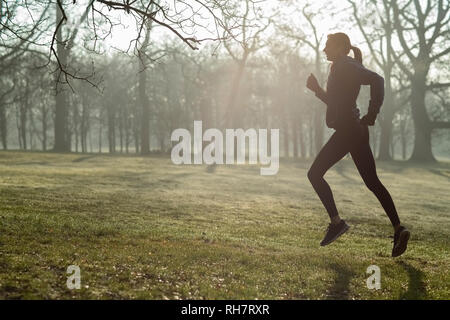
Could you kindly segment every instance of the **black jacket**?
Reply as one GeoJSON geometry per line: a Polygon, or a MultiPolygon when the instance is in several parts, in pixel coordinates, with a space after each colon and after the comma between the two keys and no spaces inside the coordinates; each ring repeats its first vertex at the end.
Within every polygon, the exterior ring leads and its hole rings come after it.
{"type": "Polygon", "coordinates": [[[322,90],[316,93],[317,97],[327,104],[326,124],[330,128],[338,129],[359,121],[360,112],[356,105],[356,100],[358,96],[361,85],[370,85],[370,99],[368,112],[375,116],[378,114],[384,99],[384,78],[372,71],[367,69],[360,63],[347,55],[333,62],[328,78],[326,92],[322,90]]]}

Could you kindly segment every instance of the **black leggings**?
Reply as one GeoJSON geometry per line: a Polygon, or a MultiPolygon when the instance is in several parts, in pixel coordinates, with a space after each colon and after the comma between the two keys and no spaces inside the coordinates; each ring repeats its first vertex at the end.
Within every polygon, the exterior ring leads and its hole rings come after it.
{"type": "Polygon", "coordinates": [[[345,129],[336,130],[320,151],[317,156],[308,172],[308,177],[311,183],[331,218],[337,216],[338,212],[335,203],[332,192],[328,184],[323,177],[329,168],[330,168],[341,159],[349,152],[366,186],[375,194],[389,218],[393,226],[400,224],[399,218],[393,201],[389,193],[377,176],[375,162],[369,143],[369,131],[367,126],[357,123],[346,126],[345,129]]]}

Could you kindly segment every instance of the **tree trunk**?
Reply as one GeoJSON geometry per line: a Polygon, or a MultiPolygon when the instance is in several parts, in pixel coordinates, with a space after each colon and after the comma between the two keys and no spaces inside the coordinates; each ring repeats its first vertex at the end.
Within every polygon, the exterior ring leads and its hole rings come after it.
{"type": "Polygon", "coordinates": [[[126,118],[125,125],[125,146],[126,152],[128,155],[129,151],[130,135],[130,127],[129,129],[130,122],[128,118],[126,118]]]}
{"type": "Polygon", "coordinates": [[[134,134],[135,150],[135,151],[138,155],[140,152],[140,143],[139,136],[140,138],[139,132],[137,128],[139,127],[135,126],[134,134]]]}
{"type": "Polygon", "coordinates": [[[323,145],[324,130],[324,126],[323,111],[321,108],[315,108],[314,111],[314,136],[315,154],[318,154],[323,145]]]}
{"type": "Polygon", "coordinates": [[[28,84],[27,82],[26,89],[24,100],[21,106],[20,107],[20,135],[22,143],[23,149],[26,150],[27,148],[27,141],[26,130],[27,120],[28,100],[28,84]]]}
{"type": "Polygon", "coordinates": [[[29,136],[29,140],[30,150],[33,150],[34,148],[34,138],[35,126],[33,114],[32,110],[31,109],[29,113],[28,111],[28,115],[29,119],[28,118],[29,128],[28,132],[29,136]]]}
{"type": "Polygon", "coordinates": [[[392,125],[393,117],[394,115],[392,111],[387,111],[383,114],[383,118],[380,122],[381,128],[380,138],[379,155],[377,159],[387,161],[392,160],[393,152],[391,156],[390,149],[391,141],[392,125]]]}
{"type": "Polygon", "coordinates": [[[1,139],[4,151],[5,150],[7,150],[7,125],[6,112],[6,108],[4,104],[2,104],[4,103],[0,104],[0,127],[1,139]]]}
{"type": "Polygon", "coordinates": [[[299,156],[298,143],[298,133],[299,135],[298,129],[298,125],[297,120],[294,116],[294,119],[291,124],[293,141],[293,156],[296,160],[299,156]]]}
{"type": "MultiPolygon", "coordinates": [[[[385,161],[392,160],[394,155],[392,151],[390,154],[391,137],[392,133],[392,124],[394,117],[394,102],[392,89],[391,84],[391,71],[386,68],[384,73],[386,78],[385,83],[385,97],[384,104],[382,108],[383,111],[379,120],[381,129],[380,136],[379,154],[378,159],[385,161]]],[[[391,64],[391,62],[388,62],[388,69],[391,64]]],[[[388,57],[388,61],[390,61],[390,57],[388,57]]]]}
{"type": "Polygon", "coordinates": [[[73,103],[73,130],[75,138],[75,152],[78,152],[79,138],[79,130],[80,124],[79,126],[80,120],[78,106],[78,105],[74,100],[73,103]]]}
{"type": "Polygon", "coordinates": [[[88,130],[89,144],[91,154],[93,151],[92,136],[92,130],[88,130]]]}
{"type": "Polygon", "coordinates": [[[149,154],[150,150],[150,127],[149,129],[150,122],[149,117],[150,119],[149,100],[146,91],[147,79],[146,72],[145,70],[140,72],[139,89],[139,93],[141,104],[142,111],[141,126],[141,154],[146,155],[144,154],[149,154]]]}
{"type": "Polygon", "coordinates": [[[391,142],[392,128],[392,124],[395,112],[394,111],[394,94],[392,90],[392,85],[391,81],[392,77],[392,69],[394,64],[392,56],[393,49],[392,46],[392,34],[391,11],[391,7],[385,7],[387,19],[387,23],[385,24],[386,44],[386,63],[383,64],[383,68],[385,81],[385,96],[384,105],[382,108],[382,117],[380,117],[380,123],[381,127],[379,153],[378,160],[393,160],[394,153],[389,153],[391,142]]]}
{"type": "Polygon", "coordinates": [[[289,158],[289,131],[288,126],[286,121],[285,124],[285,128],[284,126],[283,131],[284,149],[284,156],[285,158],[289,158]]]}
{"type": "Polygon", "coordinates": [[[425,84],[425,77],[421,77],[420,76],[412,82],[411,99],[412,114],[414,122],[415,136],[413,150],[410,161],[435,162],[436,160],[432,153],[431,139],[432,127],[425,106],[425,95],[426,91],[425,84]],[[423,78],[423,81],[420,79],[423,78]]]}
{"type": "Polygon", "coordinates": [[[122,116],[119,120],[119,129],[120,147],[120,153],[123,153],[124,140],[123,125],[124,119],[124,115],[122,112],[122,116]]]}
{"type": "Polygon", "coordinates": [[[144,54],[140,56],[139,65],[140,65],[139,82],[138,86],[139,94],[139,102],[141,106],[142,111],[141,120],[141,154],[145,155],[150,153],[150,101],[147,92],[147,82],[146,57],[145,52],[149,43],[151,27],[149,22],[146,27],[147,28],[145,38],[141,48],[144,54]]]}
{"type": "MultiPolygon", "coordinates": [[[[394,142],[392,138],[392,135],[391,138],[389,142],[389,146],[391,157],[391,159],[395,159],[395,149],[394,142]]],[[[381,149],[381,144],[380,147],[381,149]]]]}
{"type": "Polygon", "coordinates": [[[115,142],[115,114],[114,110],[110,110],[113,108],[111,107],[109,107],[107,111],[108,115],[108,134],[109,152],[111,153],[115,153],[116,149],[115,142]]]}
{"type": "MultiPolygon", "coordinates": [[[[55,115],[54,122],[55,120],[54,131],[54,151],[59,152],[70,152],[70,144],[68,140],[68,123],[67,97],[65,89],[61,83],[59,82],[55,99],[55,115]]],[[[62,40],[62,35],[61,28],[59,28],[56,35],[57,43],[57,52],[60,62],[63,67],[66,67],[67,63],[67,52],[64,47],[62,40]]],[[[56,24],[62,19],[62,13],[59,7],[56,3],[56,24]]],[[[56,81],[60,73],[55,72],[56,81]]]]}
{"type": "Polygon", "coordinates": [[[310,119],[309,134],[309,157],[313,158],[315,156],[314,151],[314,127],[313,123],[314,123],[312,119],[310,119]]]}
{"type": "Polygon", "coordinates": [[[307,155],[306,145],[305,144],[305,140],[304,129],[302,124],[300,124],[299,127],[299,135],[300,151],[300,155],[302,159],[305,159],[307,155]]]}
{"type": "Polygon", "coordinates": [[[42,121],[41,126],[42,124],[42,147],[43,151],[46,151],[47,149],[47,130],[48,126],[47,121],[47,108],[45,105],[45,103],[41,102],[41,107],[42,121]]]}
{"type": "Polygon", "coordinates": [[[20,115],[20,105],[16,107],[16,125],[18,137],[19,147],[19,149],[22,149],[22,140],[21,136],[20,115]]]}
{"type": "Polygon", "coordinates": [[[82,105],[81,107],[82,109],[81,114],[80,133],[81,147],[81,151],[82,153],[86,153],[87,151],[87,126],[86,121],[87,123],[86,114],[86,106],[85,101],[82,101],[82,105]]]}
{"type": "Polygon", "coordinates": [[[99,130],[98,147],[98,152],[101,153],[102,153],[102,125],[101,120],[99,117],[100,121],[99,126],[99,130]]]}

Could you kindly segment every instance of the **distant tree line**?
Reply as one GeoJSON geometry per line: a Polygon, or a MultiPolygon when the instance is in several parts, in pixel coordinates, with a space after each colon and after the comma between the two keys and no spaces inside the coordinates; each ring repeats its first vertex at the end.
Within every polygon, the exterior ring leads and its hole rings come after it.
{"type": "MultiPolygon", "coordinates": [[[[290,0],[268,9],[260,1],[194,1],[198,7],[190,7],[184,2],[180,2],[181,7],[173,8],[170,1],[96,1],[39,1],[32,2],[0,1],[0,34],[3,40],[0,44],[0,136],[2,149],[13,149],[147,154],[151,152],[168,152],[171,147],[170,134],[176,128],[192,128],[194,120],[202,120],[204,128],[280,128],[281,154],[286,157],[305,158],[314,157],[332,131],[324,126],[325,106],[305,89],[306,78],[313,71],[324,85],[329,68],[322,51],[326,35],[319,31],[318,25],[338,9],[331,4],[290,0]],[[106,53],[102,40],[110,32],[114,33],[114,14],[134,16],[139,31],[128,52],[106,53]],[[212,39],[200,39],[185,35],[201,26],[205,13],[214,24],[212,39]],[[19,23],[27,18],[30,24],[19,23]],[[165,37],[159,36],[164,28],[165,37]]],[[[348,1],[341,23],[358,30],[365,42],[358,44],[364,52],[364,64],[385,77],[385,101],[375,126],[370,128],[372,148],[381,160],[391,160],[395,154],[402,159],[433,161],[432,138],[448,144],[450,123],[449,90],[450,86],[450,28],[450,3],[446,1],[348,1]]],[[[364,87],[357,102],[362,114],[368,110],[369,90],[364,87]]],[[[337,25],[335,30],[346,31],[337,25]]]]}

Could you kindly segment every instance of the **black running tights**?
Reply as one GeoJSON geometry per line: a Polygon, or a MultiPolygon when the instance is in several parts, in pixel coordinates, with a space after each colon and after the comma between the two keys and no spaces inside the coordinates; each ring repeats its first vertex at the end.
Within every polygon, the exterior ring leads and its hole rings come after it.
{"type": "Polygon", "coordinates": [[[341,159],[349,152],[366,186],[372,191],[379,201],[394,227],[400,224],[399,218],[393,201],[388,191],[381,182],[377,176],[375,162],[369,143],[369,132],[367,126],[358,123],[336,131],[334,133],[320,151],[317,156],[308,172],[308,178],[331,218],[336,217],[338,213],[331,189],[327,182],[325,181],[324,176],[328,169],[330,168],[341,159]]]}

